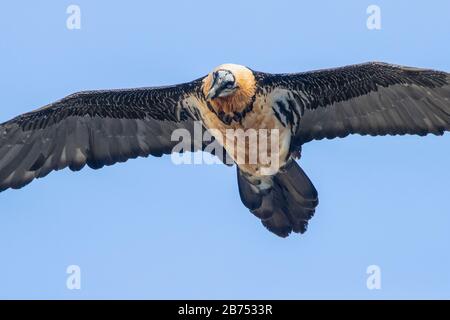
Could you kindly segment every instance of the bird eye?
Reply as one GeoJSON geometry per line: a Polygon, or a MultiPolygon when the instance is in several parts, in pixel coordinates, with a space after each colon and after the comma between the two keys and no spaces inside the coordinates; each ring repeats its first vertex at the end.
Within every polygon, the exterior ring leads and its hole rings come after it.
{"type": "Polygon", "coordinates": [[[233,82],[229,82],[226,84],[226,88],[231,88],[235,85],[234,84],[233,82]]]}

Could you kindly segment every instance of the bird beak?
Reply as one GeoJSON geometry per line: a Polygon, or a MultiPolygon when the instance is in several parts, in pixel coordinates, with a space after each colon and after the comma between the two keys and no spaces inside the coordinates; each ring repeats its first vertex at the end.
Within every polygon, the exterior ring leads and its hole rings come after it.
{"type": "Polygon", "coordinates": [[[213,85],[209,91],[206,97],[207,100],[210,100],[216,98],[219,92],[218,93],[217,86],[215,85],[213,85]]]}

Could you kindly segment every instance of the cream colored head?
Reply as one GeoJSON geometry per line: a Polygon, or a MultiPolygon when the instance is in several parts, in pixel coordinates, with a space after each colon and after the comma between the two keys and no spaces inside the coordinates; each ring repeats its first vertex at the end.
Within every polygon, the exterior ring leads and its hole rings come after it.
{"type": "Polygon", "coordinates": [[[222,111],[226,113],[237,112],[242,111],[251,100],[256,90],[256,81],[252,71],[244,66],[233,64],[223,64],[214,69],[203,81],[203,92],[205,97],[217,111],[222,111]]]}

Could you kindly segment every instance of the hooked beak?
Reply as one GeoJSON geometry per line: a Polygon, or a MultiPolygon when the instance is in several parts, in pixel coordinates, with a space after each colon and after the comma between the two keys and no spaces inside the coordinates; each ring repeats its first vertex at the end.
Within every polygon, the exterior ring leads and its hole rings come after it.
{"type": "Polygon", "coordinates": [[[220,89],[216,82],[214,83],[208,93],[206,97],[209,100],[217,98],[220,93],[220,89]]]}
{"type": "Polygon", "coordinates": [[[209,100],[213,99],[217,97],[217,88],[216,88],[213,86],[209,91],[206,97],[207,100],[209,100]]]}
{"type": "Polygon", "coordinates": [[[224,70],[215,71],[212,75],[212,82],[211,87],[206,95],[206,99],[209,100],[214,99],[220,97],[225,97],[233,93],[236,88],[234,75],[230,71],[224,70]],[[230,86],[231,83],[233,83],[234,87],[230,86]]]}

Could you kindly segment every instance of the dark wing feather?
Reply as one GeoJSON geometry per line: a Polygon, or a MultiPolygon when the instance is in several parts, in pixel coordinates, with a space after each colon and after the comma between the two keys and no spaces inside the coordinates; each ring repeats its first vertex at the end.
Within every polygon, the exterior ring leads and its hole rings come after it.
{"type": "Polygon", "coordinates": [[[429,133],[441,135],[450,129],[450,74],[438,71],[399,66],[375,62],[332,69],[301,73],[272,75],[260,73],[258,77],[262,90],[287,89],[285,98],[293,115],[294,142],[297,146],[312,140],[329,139],[346,136],[350,134],[373,135],[395,135],[412,134],[425,135],[429,133]]]}
{"type": "MultiPolygon", "coordinates": [[[[171,135],[174,129],[183,128],[193,132],[194,122],[199,119],[191,98],[195,97],[200,93],[201,79],[188,83],[174,86],[117,90],[91,91],[76,93],[40,109],[17,117],[0,125],[0,191],[10,188],[19,188],[29,183],[35,178],[43,177],[53,170],[58,170],[67,167],[73,170],[79,170],[87,165],[93,168],[98,168],[141,156],[169,154],[178,141],[171,141],[171,135]]],[[[192,148],[197,149],[202,147],[201,142],[194,142],[192,148]]]]}

